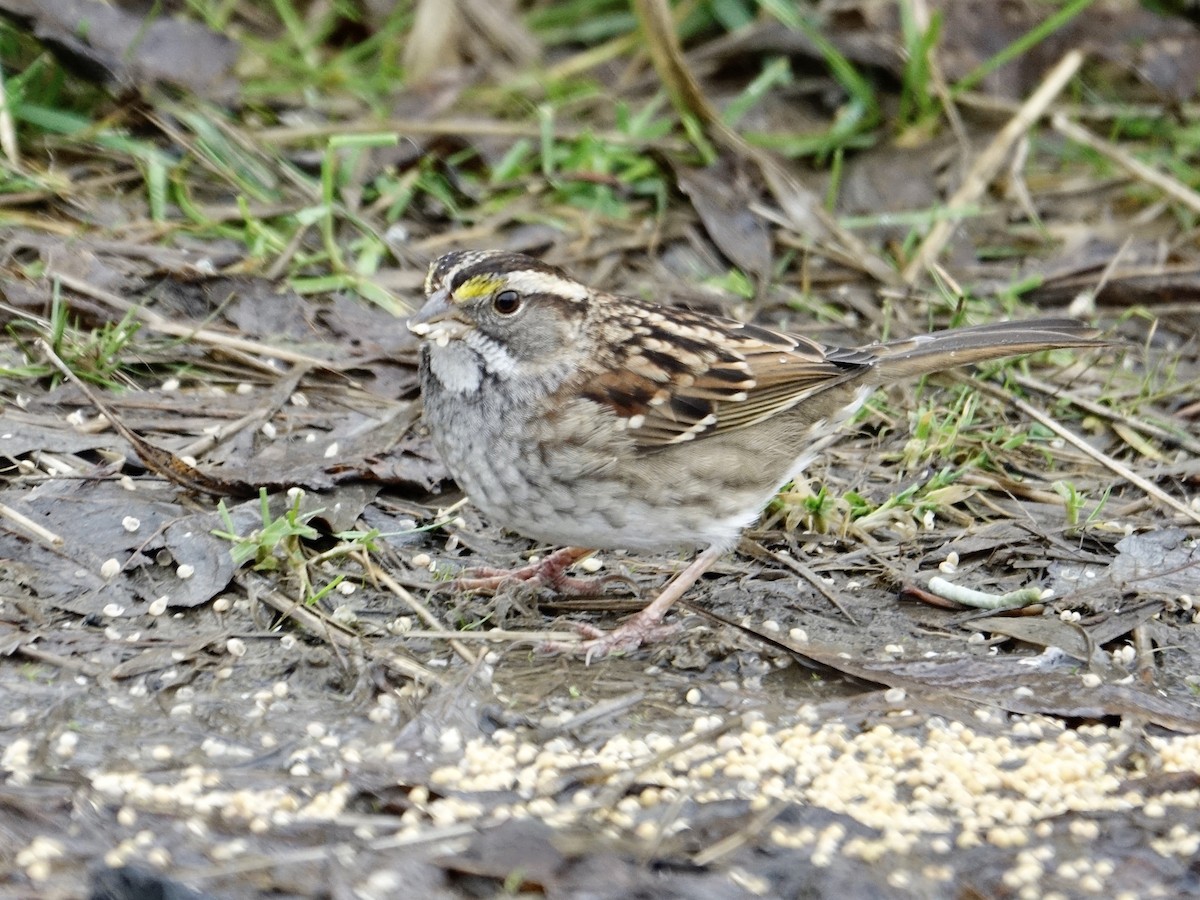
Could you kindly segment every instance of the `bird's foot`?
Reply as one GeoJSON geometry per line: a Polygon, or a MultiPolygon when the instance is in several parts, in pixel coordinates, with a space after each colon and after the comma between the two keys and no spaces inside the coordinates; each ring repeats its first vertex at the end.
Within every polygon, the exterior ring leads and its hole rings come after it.
{"type": "Polygon", "coordinates": [[[527,584],[534,587],[547,587],[562,596],[595,596],[603,593],[606,586],[615,581],[633,584],[624,575],[609,575],[593,577],[578,577],[565,574],[568,568],[586,557],[593,551],[569,547],[552,552],[539,561],[513,569],[478,567],[468,569],[466,574],[452,580],[451,586],[462,591],[495,591],[504,586],[512,584],[527,584]]]}
{"type": "Polygon", "coordinates": [[[677,633],[681,627],[677,624],[665,624],[660,615],[654,614],[647,608],[636,614],[610,632],[585,623],[570,623],[570,627],[579,632],[585,640],[578,642],[557,641],[544,643],[541,648],[544,652],[583,655],[586,664],[614,653],[626,653],[647,644],[663,640],[677,633]]]}
{"type": "Polygon", "coordinates": [[[720,544],[709,547],[671,580],[655,600],[610,633],[590,625],[573,624],[574,628],[584,636],[585,640],[577,643],[551,642],[543,645],[544,651],[568,654],[583,654],[586,664],[615,652],[626,652],[667,637],[675,633],[680,626],[664,624],[664,617],[672,605],[716,562],[722,551],[720,544]]]}

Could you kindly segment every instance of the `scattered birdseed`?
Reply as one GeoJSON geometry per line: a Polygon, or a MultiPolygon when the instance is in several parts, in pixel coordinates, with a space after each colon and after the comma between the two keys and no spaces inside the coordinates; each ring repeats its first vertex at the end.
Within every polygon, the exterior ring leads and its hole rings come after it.
{"type": "MultiPolygon", "coordinates": [[[[999,717],[986,727],[934,718],[915,723],[894,708],[867,729],[823,719],[823,708],[805,704],[784,715],[741,715],[696,708],[705,691],[696,686],[687,691],[686,714],[693,717],[685,733],[643,718],[606,740],[568,730],[547,741],[534,728],[559,726],[579,709],[556,706],[544,722],[504,727],[488,734],[441,725],[419,752],[421,771],[434,770],[409,792],[395,831],[397,840],[418,839],[436,826],[475,826],[523,818],[559,825],[580,825],[620,837],[661,841],[691,828],[690,811],[712,803],[740,803],[753,812],[785,802],[828,812],[843,822],[803,826],[772,820],[763,836],[773,844],[807,854],[815,866],[833,864],[840,855],[888,866],[890,854],[923,857],[920,869],[888,868],[890,888],[906,895],[957,875],[955,847],[1006,848],[1010,862],[1002,883],[1013,897],[1045,896],[1044,880],[1070,876],[1070,897],[1094,890],[1115,896],[1111,860],[1056,858],[1036,843],[1069,828],[1079,852],[1104,829],[1105,813],[1129,817],[1137,810],[1161,824],[1151,851],[1185,865],[1200,848],[1200,838],[1174,819],[1179,810],[1200,808],[1200,791],[1142,794],[1129,788],[1121,755],[1127,743],[1119,727],[1066,728],[1060,720],[1036,716],[999,717]],[[637,780],[622,788],[616,810],[596,806],[631,771],[637,780]]],[[[114,759],[115,771],[80,767],[95,804],[112,810],[125,829],[166,814],[177,815],[216,862],[249,853],[247,841],[217,842],[208,833],[283,831],[298,821],[337,821],[355,794],[353,773],[402,766],[392,727],[409,702],[391,691],[377,695],[362,723],[374,732],[368,741],[340,733],[314,718],[301,734],[259,734],[251,741],[206,739],[197,760],[169,742],[180,763],[142,776],[114,759]],[[259,746],[279,748],[278,773],[305,779],[292,790],[249,778],[231,787],[222,761],[254,757],[259,746]]],[[[1200,735],[1149,735],[1149,751],[1161,773],[1195,772],[1200,765],[1200,735]]],[[[19,784],[15,774],[43,764],[44,743],[7,735],[0,759],[0,776],[19,784]]],[[[288,682],[269,678],[246,701],[266,706],[263,726],[290,715],[288,682]]],[[[113,858],[149,860],[158,838],[140,848],[135,837],[112,851],[113,858]]],[[[901,689],[884,695],[895,708],[907,700],[901,689]]],[[[184,684],[174,696],[204,702],[184,684]]],[[[172,715],[197,711],[189,701],[172,708],[172,715]]],[[[155,673],[167,685],[172,673],[155,673]]]]}
{"type": "Polygon", "coordinates": [[[586,573],[593,574],[599,571],[603,566],[603,561],[598,557],[593,555],[582,560],[578,563],[578,567],[586,573]]]}
{"type": "Polygon", "coordinates": [[[1098,822],[1088,819],[1076,819],[1071,821],[1068,827],[1071,833],[1077,837],[1086,840],[1094,840],[1100,836],[1100,827],[1098,822]]]}
{"type": "Polygon", "coordinates": [[[326,459],[330,459],[338,457],[340,450],[338,442],[333,442],[327,446],[324,452],[324,456],[326,459]]]}
{"type": "Polygon", "coordinates": [[[959,554],[955,551],[950,551],[947,555],[946,559],[941,562],[938,567],[941,572],[948,575],[953,574],[957,571],[959,563],[959,554]]]}
{"type": "Polygon", "coordinates": [[[134,533],[140,528],[141,522],[137,517],[131,516],[127,516],[122,519],[122,526],[124,530],[130,533],[134,533]]]}
{"type": "Polygon", "coordinates": [[[100,571],[101,576],[107,580],[112,578],[119,574],[122,568],[122,564],[115,558],[109,558],[104,561],[101,566],[100,571]]]}
{"type": "Polygon", "coordinates": [[[433,561],[429,554],[421,552],[414,555],[411,560],[411,565],[415,568],[423,569],[429,567],[433,561]]]}
{"type": "Polygon", "coordinates": [[[277,435],[277,430],[274,424],[268,421],[260,425],[260,430],[263,435],[269,439],[274,439],[277,435]]]}
{"type": "Polygon", "coordinates": [[[102,614],[107,617],[114,618],[122,616],[125,611],[124,607],[115,603],[108,603],[102,609],[102,614]]]}
{"type": "Polygon", "coordinates": [[[191,578],[195,572],[195,566],[188,564],[180,564],[175,571],[178,578],[185,580],[191,578]]]}
{"type": "Polygon", "coordinates": [[[305,394],[301,391],[295,391],[289,399],[291,404],[300,408],[306,408],[310,406],[309,400],[305,394]]]}
{"type": "Polygon", "coordinates": [[[54,746],[54,754],[63,758],[69,758],[73,755],[79,741],[79,733],[72,731],[64,731],[58,738],[54,746]]]}
{"type": "Polygon", "coordinates": [[[1136,648],[1131,644],[1127,643],[1115,649],[1112,653],[1112,657],[1115,664],[1127,667],[1133,664],[1136,660],[1136,648]]]}

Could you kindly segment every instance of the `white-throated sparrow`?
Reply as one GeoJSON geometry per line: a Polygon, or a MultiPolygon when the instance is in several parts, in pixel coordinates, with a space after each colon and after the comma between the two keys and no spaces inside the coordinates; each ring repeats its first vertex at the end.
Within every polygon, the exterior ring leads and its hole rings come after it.
{"type": "MultiPolygon", "coordinates": [[[[856,412],[873,389],[885,383],[998,357],[1095,344],[1091,329],[1074,319],[1056,318],[968,327],[851,349],[824,346],[808,339],[719,317],[592,290],[556,268],[524,255],[495,251],[449,252],[431,264],[425,284],[428,300],[407,326],[422,339],[421,374],[425,421],[448,468],[468,496],[496,523],[542,542],[573,548],[651,550],[706,548],[643,610],[610,633],[584,627],[591,639],[578,646],[590,656],[631,648],[664,632],[663,615],[757,516],[774,494],[812,460],[814,445],[856,412]]],[[[570,549],[550,556],[537,573],[559,584],[564,567],[584,552],[570,549]]]]}

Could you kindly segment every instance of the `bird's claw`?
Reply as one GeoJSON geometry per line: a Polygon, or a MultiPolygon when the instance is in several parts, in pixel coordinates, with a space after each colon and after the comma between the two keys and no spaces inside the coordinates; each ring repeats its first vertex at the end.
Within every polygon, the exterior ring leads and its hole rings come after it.
{"type": "Polygon", "coordinates": [[[665,623],[660,619],[638,613],[612,631],[607,631],[585,623],[571,623],[571,625],[585,640],[578,642],[557,641],[544,643],[541,648],[544,652],[583,655],[586,665],[611,654],[631,652],[644,645],[662,640],[678,632],[680,625],[665,623]]]}
{"type": "Polygon", "coordinates": [[[636,587],[630,578],[617,574],[611,574],[595,577],[578,577],[567,575],[566,570],[572,565],[585,557],[588,552],[574,548],[565,548],[556,551],[536,562],[512,569],[502,569],[487,567],[477,567],[467,570],[467,574],[454,579],[449,585],[458,590],[494,592],[504,586],[512,584],[527,584],[537,587],[546,587],[563,596],[595,596],[603,593],[606,585],[616,580],[636,587]]]}

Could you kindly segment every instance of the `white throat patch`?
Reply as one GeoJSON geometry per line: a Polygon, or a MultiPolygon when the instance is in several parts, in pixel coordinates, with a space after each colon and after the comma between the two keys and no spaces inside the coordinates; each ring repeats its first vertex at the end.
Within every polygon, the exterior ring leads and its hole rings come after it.
{"type": "Polygon", "coordinates": [[[510,378],[516,371],[516,362],[504,347],[477,331],[472,330],[464,334],[461,338],[444,343],[433,341],[428,344],[429,362],[432,373],[447,391],[458,394],[474,393],[478,390],[485,372],[502,379],[510,378]]]}
{"type": "Polygon", "coordinates": [[[479,356],[461,341],[456,341],[445,345],[431,343],[427,345],[431,372],[447,391],[457,394],[475,393],[481,384],[482,372],[479,356]]]}

